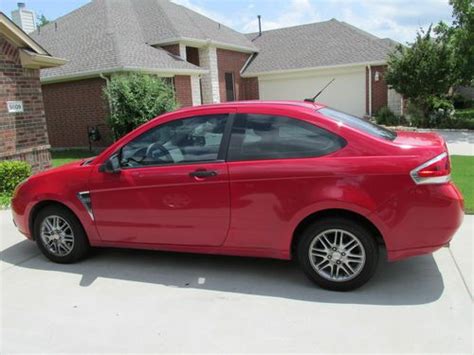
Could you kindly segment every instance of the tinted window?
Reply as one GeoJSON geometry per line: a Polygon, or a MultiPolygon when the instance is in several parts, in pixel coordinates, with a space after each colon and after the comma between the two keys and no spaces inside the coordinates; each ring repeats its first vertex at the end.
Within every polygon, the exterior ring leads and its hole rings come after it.
{"type": "Polygon", "coordinates": [[[121,153],[121,164],[125,167],[134,167],[152,165],[208,161],[212,161],[217,160],[220,146],[226,122],[227,115],[211,115],[209,116],[199,116],[170,122],[153,128],[133,140],[123,147],[121,153]]]}
{"type": "Polygon", "coordinates": [[[318,110],[318,112],[329,118],[342,123],[357,130],[362,131],[371,135],[377,137],[389,140],[394,140],[396,137],[396,133],[390,130],[384,128],[365,119],[345,113],[326,107],[318,110]]]}
{"type": "Polygon", "coordinates": [[[336,151],[345,145],[345,141],[341,138],[323,129],[306,122],[299,120],[285,117],[249,114],[237,117],[233,125],[229,156],[229,160],[247,160],[293,158],[315,157],[325,155],[336,151]]]}

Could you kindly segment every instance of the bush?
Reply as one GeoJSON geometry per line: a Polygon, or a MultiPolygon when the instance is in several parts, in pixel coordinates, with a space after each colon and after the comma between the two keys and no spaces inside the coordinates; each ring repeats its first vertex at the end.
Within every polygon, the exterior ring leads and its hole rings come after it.
{"type": "Polygon", "coordinates": [[[454,113],[454,107],[452,102],[447,99],[443,98],[435,97],[429,97],[427,102],[430,112],[428,116],[428,127],[439,128],[446,124],[452,117],[454,113]]]}
{"type": "Polygon", "coordinates": [[[428,126],[427,119],[423,114],[423,110],[418,107],[417,105],[410,101],[408,104],[407,109],[407,114],[408,122],[409,120],[411,126],[422,128],[428,126]]]}
{"type": "Polygon", "coordinates": [[[383,125],[390,126],[396,126],[400,125],[401,121],[399,117],[392,112],[387,106],[385,106],[380,109],[375,115],[375,116],[376,123],[383,125]]]}
{"type": "Polygon", "coordinates": [[[474,108],[474,100],[470,99],[465,97],[459,93],[455,93],[453,96],[453,104],[456,110],[457,109],[463,109],[474,108]]]}
{"type": "Polygon", "coordinates": [[[12,194],[17,185],[23,181],[31,175],[31,166],[27,162],[23,161],[10,161],[0,161],[0,193],[12,194]]]}
{"type": "Polygon", "coordinates": [[[171,84],[156,76],[143,74],[134,73],[112,76],[104,90],[104,94],[109,101],[111,113],[108,120],[108,123],[116,139],[117,139],[139,126],[157,116],[176,109],[177,105],[173,88],[171,84]]]}
{"type": "Polygon", "coordinates": [[[14,190],[17,186],[19,184],[31,175],[31,166],[27,163],[23,161],[0,161],[0,207],[4,207],[8,205],[14,190]]]}
{"type": "Polygon", "coordinates": [[[474,120],[474,108],[471,109],[457,110],[456,110],[454,114],[455,117],[458,118],[463,118],[470,119],[474,120]]]}

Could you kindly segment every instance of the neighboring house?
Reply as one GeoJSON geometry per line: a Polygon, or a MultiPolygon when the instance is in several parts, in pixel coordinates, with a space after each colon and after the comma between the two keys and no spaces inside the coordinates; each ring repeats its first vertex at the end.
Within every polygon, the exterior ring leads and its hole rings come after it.
{"type": "Polygon", "coordinates": [[[312,97],[334,78],[333,83],[327,87],[317,100],[341,110],[360,116],[371,115],[377,112],[381,107],[389,105],[396,113],[401,111],[401,97],[392,90],[388,90],[383,78],[388,53],[396,46],[396,42],[389,39],[381,39],[344,22],[333,19],[328,21],[256,33],[247,35],[260,50],[241,75],[246,78],[258,77],[259,99],[292,99],[299,100],[312,97]]]}
{"type": "Polygon", "coordinates": [[[51,167],[50,147],[48,139],[42,96],[40,78],[40,69],[56,67],[65,63],[64,59],[52,57],[47,51],[13,23],[10,19],[0,12],[0,160],[25,160],[29,162],[35,172],[51,167]]]}
{"type": "Polygon", "coordinates": [[[104,126],[109,108],[101,93],[110,76],[125,72],[141,72],[154,74],[169,79],[174,85],[177,100],[181,106],[186,106],[225,101],[257,99],[302,99],[313,96],[333,77],[335,81],[317,100],[357,115],[371,115],[383,106],[389,105],[396,111],[400,110],[400,96],[389,90],[383,80],[384,64],[395,42],[388,39],[380,39],[347,24],[335,20],[254,34],[244,35],[184,7],[165,0],[96,0],[39,29],[32,36],[54,54],[71,60],[62,67],[42,71],[42,80],[50,140],[53,147],[88,146],[87,130],[92,126],[104,126]]]}

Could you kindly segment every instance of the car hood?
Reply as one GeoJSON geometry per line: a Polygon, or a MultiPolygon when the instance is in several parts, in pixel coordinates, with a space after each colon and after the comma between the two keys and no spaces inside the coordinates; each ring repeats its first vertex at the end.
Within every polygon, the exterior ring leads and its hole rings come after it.
{"type": "Polygon", "coordinates": [[[65,164],[58,167],[53,168],[37,173],[30,178],[34,178],[32,179],[48,177],[52,175],[55,175],[59,173],[64,173],[72,170],[84,168],[88,168],[89,166],[88,162],[90,162],[92,158],[85,158],[87,159],[83,159],[65,164]]]}

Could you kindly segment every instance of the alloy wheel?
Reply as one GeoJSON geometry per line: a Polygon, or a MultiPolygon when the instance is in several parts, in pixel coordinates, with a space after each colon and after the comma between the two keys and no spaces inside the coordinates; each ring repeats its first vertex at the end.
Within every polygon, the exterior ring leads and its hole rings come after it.
{"type": "Polygon", "coordinates": [[[51,254],[58,256],[66,256],[72,252],[74,245],[74,233],[69,223],[63,218],[57,215],[53,215],[45,218],[42,222],[40,228],[40,236],[45,247],[51,254]]]}
{"type": "Polygon", "coordinates": [[[318,275],[328,280],[338,282],[342,282],[351,280],[361,273],[366,261],[366,255],[365,250],[360,240],[353,234],[347,231],[340,229],[329,229],[318,234],[312,241],[309,247],[309,258],[311,265],[318,275]]]}

